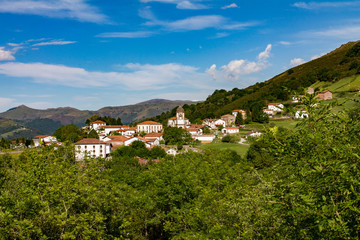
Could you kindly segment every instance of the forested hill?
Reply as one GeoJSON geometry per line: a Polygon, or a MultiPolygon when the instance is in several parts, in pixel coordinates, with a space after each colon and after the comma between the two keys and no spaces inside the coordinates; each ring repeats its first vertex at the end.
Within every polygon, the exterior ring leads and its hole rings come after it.
{"type": "MultiPolygon", "coordinates": [[[[235,88],[231,91],[221,90],[217,90],[203,102],[193,105],[185,105],[184,108],[186,116],[191,121],[212,117],[219,117],[224,114],[229,113],[235,109],[250,109],[252,104],[261,104],[265,105],[268,102],[284,101],[290,99],[292,91],[303,95],[304,89],[319,81],[334,82],[346,77],[360,73],[360,41],[346,43],[333,51],[319,58],[288,70],[264,82],[258,83],[244,89],[235,88]]],[[[164,122],[170,117],[174,116],[176,110],[174,109],[151,119],[160,122],[164,122]]]]}

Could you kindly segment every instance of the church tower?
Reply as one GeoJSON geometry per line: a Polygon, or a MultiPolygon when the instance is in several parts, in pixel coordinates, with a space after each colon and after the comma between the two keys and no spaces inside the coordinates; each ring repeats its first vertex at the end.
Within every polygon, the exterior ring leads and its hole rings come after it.
{"type": "Polygon", "coordinates": [[[179,127],[185,128],[186,123],[185,122],[185,115],[184,110],[180,105],[177,109],[176,114],[176,126],[179,127]]]}

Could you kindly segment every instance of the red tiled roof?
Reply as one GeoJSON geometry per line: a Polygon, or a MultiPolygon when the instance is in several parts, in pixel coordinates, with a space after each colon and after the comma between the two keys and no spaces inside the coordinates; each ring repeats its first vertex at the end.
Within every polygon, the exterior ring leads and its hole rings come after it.
{"type": "Polygon", "coordinates": [[[104,144],[106,143],[98,139],[94,138],[85,138],[75,143],[75,145],[79,145],[92,144],[104,144]]]}
{"type": "Polygon", "coordinates": [[[110,138],[113,140],[108,141],[109,143],[116,142],[124,142],[128,140],[130,138],[128,138],[124,136],[112,136],[116,138],[110,138]]]}
{"type": "Polygon", "coordinates": [[[153,121],[146,121],[144,122],[143,122],[137,125],[161,125],[163,124],[153,121]]]}
{"type": "Polygon", "coordinates": [[[131,127],[128,129],[125,130],[132,130],[136,131],[138,129],[135,127],[131,127]]]}
{"type": "Polygon", "coordinates": [[[225,127],[225,129],[240,129],[237,127],[225,127]]]}
{"type": "Polygon", "coordinates": [[[51,138],[51,135],[39,135],[32,138],[34,139],[45,138],[50,136],[51,138]]]}
{"type": "Polygon", "coordinates": [[[140,136],[135,137],[137,138],[144,141],[151,141],[148,139],[146,139],[140,136]]]}
{"type": "Polygon", "coordinates": [[[227,114],[225,115],[221,116],[223,117],[233,117],[233,115],[227,114]]]}
{"type": "Polygon", "coordinates": [[[149,133],[145,135],[144,138],[151,137],[149,138],[159,137],[163,136],[163,133],[149,133]]]}
{"type": "Polygon", "coordinates": [[[201,124],[190,124],[186,126],[189,126],[189,128],[199,128],[197,129],[205,127],[207,125],[201,124]]]}
{"type": "Polygon", "coordinates": [[[108,126],[103,126],[103,128],[124,128],[124,126],[122,125],[106,125],[108,126]]]}
{"type": "Polygon", "coordinates": [[[106,125],[106,123],[100,120],[95,120],[97,121],[92,122],[92,124],[95,123],[105,123],[106,125]]]}
{"type": "Polygon", "coordinates": [[[185,130],[190,131],[197,131],[199,129],[195,128],[188,128],[185,130]]]}
{"type": "Polygon", "coordinates": [[[176,117],[171,117],[173,118],[169,118],[169,120],[176,120],[176,117]]]}

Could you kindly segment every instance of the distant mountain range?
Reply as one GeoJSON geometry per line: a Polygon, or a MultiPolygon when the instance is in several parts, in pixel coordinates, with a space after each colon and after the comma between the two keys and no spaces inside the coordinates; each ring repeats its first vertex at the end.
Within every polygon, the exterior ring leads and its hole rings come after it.
{"type": "Polygon", "coordinates": [[[153,99],[148,101],[143,102],[132,105],[122,106],[110,106],[102,108],[96,111],[80,110],[74,108],[68,107],[53,108],[42,110],[30,108],[24,105],[18,106],[0,114],[0,138],[3,137],[8,139],[21,137],[25,137],[29,138],[38,134],[51,134],[62,125],[73,124],[79,126],[84,126],[86,119],[95,114],[102,116],[110,116],[115,118],[120,117],[125,125],[147,118],[155,116],[181,105],[188,104],[193,104],[197,102],[185,100],[177,100],[175,101],[163,99],[153,99]]]}

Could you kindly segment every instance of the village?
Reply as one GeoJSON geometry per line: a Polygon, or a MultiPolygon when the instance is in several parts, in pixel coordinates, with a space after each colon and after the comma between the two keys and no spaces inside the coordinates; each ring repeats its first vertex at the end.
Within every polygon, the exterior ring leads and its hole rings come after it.
{"type": "MultiPolygon", "coordinates": [[[[156,146],[160,146],[167,154],[174,155],[178,154],[180,149],[176,146],[170,145],[166,145],[163,136],[164,132],[164,128],[163,124],[153,121],[144,121],[132,127],[125,125],[107,125],[105,121],[98,120],[91,122],[88,126],[82,127],[85,132],[96,131],[98,138],[84,138],[74,143],[76,154],[76,159],[81,160],[88,157],[98,157],[107,158],[118,148],[124,146],[129,146],[136,141],[143,142],[148,149],[152,149],[156,146]]],[[[247,118],[246,111],[241,109],[233,110],[231,114],[226,114],[217,119],[204,119],[201,124],[192,124],[185,116],[185,112],[181,105],[176,109],[176,116],[167,120],[167,127],[181,128],[187,131],[195,143],[208,144],[214,142],[215,139],[221,139],[225,136],[239,135],[240,130],[245,128],[245,124],[236,124],[238,115],[243,120],[247,118]]],[[[270,118],[274,118],[284,111],[284,103],[269,103],[263,109],[263,113],[270,118]]],[[[33,136],[34,147],[40,147],[41,145],[62,144],[55,136],[45,135],[33,136]]],[[[248,138],[255,138],[261,136],[262,132],[258,130],[251,130],[244,133],[244,138],[240,138],[238,144],[246,144],[248,138]]],[[[316,97],[320,100],[328,100],[332,99],[332,92],[327,90],[317,93],[316,97]]],[[[307,111],[302,108],[298,108],[293,117],[297,119],[308,117],[307,111]]],[[[293,97],[291,102],[295,104],[299,102],[298,97],[293,97]]],[[[314,90],[310,87],[307,91],[308,94],[314,94],[314,90]]],[[[288,114],[280,117],[283,118],[289,118],[288,114]]],[[[185,146],[185,151],[189,150],[189,146],[185,146]]]]}

